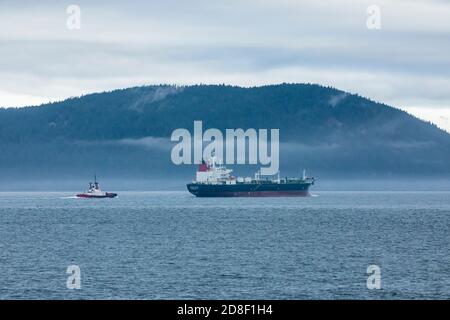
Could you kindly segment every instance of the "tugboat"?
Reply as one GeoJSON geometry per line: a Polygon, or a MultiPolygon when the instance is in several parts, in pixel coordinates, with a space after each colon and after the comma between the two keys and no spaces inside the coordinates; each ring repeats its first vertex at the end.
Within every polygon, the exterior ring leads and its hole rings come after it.
{"type": "Polygon", "coordinates": [[[290,197],[310,196],[309,187],[314,184],[315,180],[311,177],[308,178],[304,169],[302,178],[297,177],[280,179],[279,174],[276,179],[261,178],[261,173],[256,173],[254,178],[248,177],[235,177],[231,175],[232,169],[227,169],[221,165],[216,165],[215,156],[206,163],[203,161],[199,166],[196,176],[196,180],[191,183],[187,184],[187,188],[190,193],[198,197],[290,197]]]}
{"type": "Polygon", "coordinates": [[[117,193],[102,192],[100,188],[100,186],[96,179],[96,175],[93,182],[95,183],[89,182],[89,187],[87,191],[85,193],[77,194],[76,197],[81,198],[113,198],[117,197],[117,193]]]}

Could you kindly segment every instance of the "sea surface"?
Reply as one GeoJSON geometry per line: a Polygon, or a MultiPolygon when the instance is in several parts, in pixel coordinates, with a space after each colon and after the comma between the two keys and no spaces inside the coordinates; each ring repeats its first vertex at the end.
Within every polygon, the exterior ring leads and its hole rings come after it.
{"type": "Polygon", "coordinates": [[[450,299],[450,192],[316,192],[314,196],[305,198],[196,198],[183,192],[121,192],[117,199],[75,199],[70,192],[0,193],[0,299],[432,299],[450,299]],[[374,264],[380,268],[381,289],[367,289],[367,267],[374,264]],[[67,271],[69,265],[80,266],[81,289],[67,289],[67,271]]]}

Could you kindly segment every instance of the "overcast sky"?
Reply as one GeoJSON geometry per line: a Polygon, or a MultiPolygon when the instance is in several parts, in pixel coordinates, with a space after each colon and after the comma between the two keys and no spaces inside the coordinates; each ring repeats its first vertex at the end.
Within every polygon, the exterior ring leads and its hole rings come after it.
{"type": "Polygon", "coordinates": [[[88,93],[132,86],[165,83],[173,84],[224,83],[248,86],[286,82],[309,82],[328,85],[392,105],[434,122],[450,131],[450,0],[343,0],[313,1],[291,0],[200,0],[119,1],[10,1],[0,0],[0,106],[16,106],[33,105],[88,93]],[[67,7],[73,3],[81,8],[81,29],[70,30],[67,26],[67,7]],[[367,27],[369,5],[377,5],[381,11],[381,29],[371,29],[367,27]]]}

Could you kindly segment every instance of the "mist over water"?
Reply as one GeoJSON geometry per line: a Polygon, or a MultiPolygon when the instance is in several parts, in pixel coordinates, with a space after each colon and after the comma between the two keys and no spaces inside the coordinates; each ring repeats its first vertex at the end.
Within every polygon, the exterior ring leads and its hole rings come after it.
{"type": "Polygon", "coordinates": [[[98,200],[72,199],[70,192],[0,193],[0,242],[2,250],[0,261],[0,298],[31,299],[115,299],[323,299],[327,298],[372,299],[448,299],[450,295],[450,192],[353,192],[319,191],[313,189],[314,198],[195,198],[185,191],[175,192],[121,192],[118,198],[98,200]],[[374,264],[381,267],[381,290],[368,290],[366,268],[374,264]],[[81,290],[68,290],[66,269],[70,265],[78,265],[81,270],[81,290]]]}
{"type": "MultiPolygon", "coordinates": [[[[311,186],[311,191],[412,191],[450,191],[450,179],[440,178],[435,179],[413,178],[372,178],[368,177],[340,178],[330,178],[312,175],[307,171],[310,176],[314,176],[316,180],[315,185],[311,186]]],[[[164,178],[158,177],[126,178],[112,178],[108,176],[97,176],[103,190],[112,192],[141,191],[186,191],[186,184],[191,182],[195,177],[193,171],[188,170],[178,177],[168,177],[164,178]]],[[[0,192],[50,192],[63,191],[69,194],[82,191],[86,189],[89,181],[93,181],[94,177],[86,174],[86,177],[55,179],[28,179],[0,181],[0,192]]],[[[297,172],[296,176],[301,176],[301,172],[297,172]]],[[[249,171],[247,176],[253,176],[249,171]]],[[[290,177],[295,175],[285,175],[290,177]]]]}

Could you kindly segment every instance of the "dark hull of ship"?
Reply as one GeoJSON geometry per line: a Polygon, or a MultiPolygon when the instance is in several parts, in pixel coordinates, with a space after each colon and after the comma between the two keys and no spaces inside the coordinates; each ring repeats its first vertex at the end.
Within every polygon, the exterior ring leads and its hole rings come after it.
{"type": "Polygon", "coordinates": [[[189,192],[198,197],[302,197],[310,195],[309,190],[311,183],[304,182],[306,183],[291,183],[287,184],[269,183],[246,183],[229,185],[225,184],[208,184],[192,183],[186,185],[189,192]]]}

